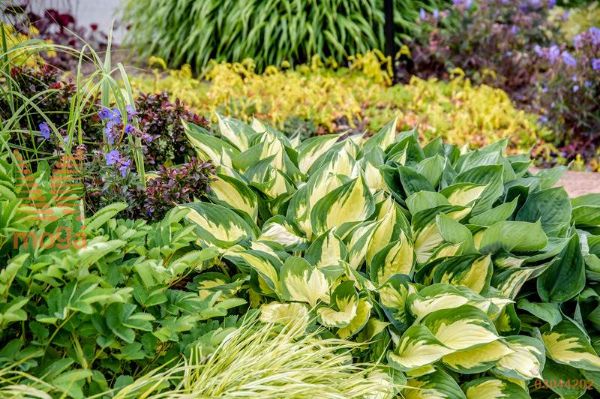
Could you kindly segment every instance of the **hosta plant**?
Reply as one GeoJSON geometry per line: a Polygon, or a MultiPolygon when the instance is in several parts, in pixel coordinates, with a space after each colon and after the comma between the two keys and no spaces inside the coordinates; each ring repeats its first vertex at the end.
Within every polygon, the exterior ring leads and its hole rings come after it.
{"type": "Polygon", "coordinates": [[[437,139],[421,147],[413,130],[396,135],[394,121],[372,137],[327,135],[300,142],[254,120],[251,127],[233,119],[219,118],[219,137],[190,124],[187,132],[200,157],[209,158],[218,169],[211,191],[212,201],[186,204],[188,220],[194,223],[199,246],[217,251],[225,264],[249,274],[250,305],[261,309],[261,320],[281,324],[293,319],[303,320],[309,330],[317,324],[336,337],[370,343],[367,349],[357,350],[354,356],[365,361],[382,359],[405,378],[404,397],[417,398],[550,397],[552,391],[563,397],[581,397],[589,387],[598,387],[600,366],[597,313],[600,300],[595,284],[600,275],[600,196],[592,195],[571,200],[562,188],[552,188],[561,171],[529,172],[530,160],[525,156],[504,156],[506,140],[475,151],[462,151],[437,139]]]}

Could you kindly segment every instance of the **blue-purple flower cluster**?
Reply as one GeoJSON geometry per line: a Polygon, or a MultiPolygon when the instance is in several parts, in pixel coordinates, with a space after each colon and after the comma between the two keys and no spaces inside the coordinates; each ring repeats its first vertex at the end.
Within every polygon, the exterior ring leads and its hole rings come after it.
{"type": "MultiPolygon", "coordinates": [[[[98,113],[99,119],[105,123],[103,133],[107,144],[111,147],[120,144],[123,135],[135,135],[136,129],[132,123],[136,113],[134,109],[131,105],[126,105],[126,118],[123,118],[121,111],[117,108],[102,107],[98,113]]],[[[122,177],[126,177],[130,169],[131,163],[130,159],[122,154],[118,149],[112,149],[103,153],[107,166],[112,166],[118,169],[122,177]]]]}

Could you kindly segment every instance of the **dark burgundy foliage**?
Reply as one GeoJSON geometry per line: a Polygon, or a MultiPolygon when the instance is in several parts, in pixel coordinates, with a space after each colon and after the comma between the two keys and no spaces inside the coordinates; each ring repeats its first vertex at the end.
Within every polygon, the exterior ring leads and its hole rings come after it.
{"type": "Polygon", "coordinates": [[[192,112],[178,99],[171,103],[168,96],[165,92],[157,94],[142,94],[136,100],[136,109],[140,130],[144,138],[144,152],[145,162],[151,170],[165,164],[180,164],[194,156],[195,152],[186,137],[182,121],[189,122],[205,127],[209,125],[208,121],[192,112]]]}

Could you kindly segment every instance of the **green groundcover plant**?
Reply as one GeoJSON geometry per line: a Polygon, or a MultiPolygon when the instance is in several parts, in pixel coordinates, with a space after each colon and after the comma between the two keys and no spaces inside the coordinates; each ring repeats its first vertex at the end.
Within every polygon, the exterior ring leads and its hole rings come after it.
{"type": "Polygon", "coordinates": [[[580,397],[599,386],[598,327],[599,297],[596,285],[600,263],[600,195],[590,195],[570,200],[563,188],[552,188],[560,174],[559,169],[530,174],[528,156],[504,156],[506,140],[475,151],[462,151],[437,139],[422,148],[413,130],[396,136],[394,121],[372,137],[327,135],[298,142],[254,120],[252,127],[231,119],[220,118],[220,137],[189,124],[188,136],[200,154],[217,166],[217,179],[212,185],[212,201],[187,204],[187,219],[194,223],[199,245],[219,251],[222,261],[249,275],[249,296],[252,307],[260,307],[262,320],[277,323],[300,319],[310,328],[316,324],[341,338],[371,343],[368,348],[354,353],[358,360],[382,360],[406,377],[405,398],[509,398],[548,397],[554,392],[562,397],[580,397]]]}

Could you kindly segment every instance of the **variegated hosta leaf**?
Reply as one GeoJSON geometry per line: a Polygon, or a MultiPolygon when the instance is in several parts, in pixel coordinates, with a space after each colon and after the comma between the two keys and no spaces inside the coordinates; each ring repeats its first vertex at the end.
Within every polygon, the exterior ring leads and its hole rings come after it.
{"type": "Polygon", "coordinates": [[[200,241],[205,245],[214,245],[223,248],[227,248],[241,241],[256,238],[255,226],[251,226],[249,222],[228,208],[218,205],[202,202],[187,204],[182,206],[190,210],[186,215],[187,219],[195,224],[197,233],[200,241]]]}
{"type": "Polygon", "coordinates": [[[256,222],[258,214],[258,200],[256,194],[249,188],[247,184],[233,177],[222,174],[218,174],[210,184],[211,190],[211,194],[214,198],[214,199],[222,204],[244,212],[246,213],[256,222]]]}
{"type": "Polygon", "coordinates": [[[283,293],[286,300],[309,303],[313,308],[320,300],[329,304],[329,283],[323,273],[315,267],[310,265],[306,260],[296,257],[289,257],[284,264],[281,270],[281,284],[283,293]]]}
{"type": "Polygon", "coordinates": [[[558,363],[568,365],[580,369],[592,371],[600,371],[600,358],[590,343],[588,335],[575,322],[565,319],[552,329],[542,333],[542,337],[548,357],[558,363]]]}
{"type": "Polygon", "coordinates": [[[422,320],[422,324],[429,329],[438,340],[447,347],[456,350],[461,350],[492,342],[499,339],[494,326],[489,320],[486,314],[474,306],[468,305],[464,305],[457,308],[441,310],[431,313],[422,320]]]}
{"type": "Polygon", "coordinates": [[[444,241],[437,224],[435,221],[432,221],[417,233],[414,246],[417,263],[424,263],[429,260],[444,241]]]}
{"type": "Polygon", "coordinates": [[[271,165],[271,157],[260,161],[252,166],[246,171],[245,175],[251,185],[259,190],[269,197],[275,199],[294,191],[294,185],[290,178],[281,171],[271,165]]]}
{"type": "Polygon", "coordinates": [[[342,228],[346,224],[362,222],[370,216],[375,210],[374,200],[361,174],[357,178],[332,191],[317,202],[314,208],[311,212],[311,222],[314,232],[318,234],[322,233],[334,227],[342,228]]]}
{"type": "Polygon", "coordinates": [[[509,381],[491,377],[485,377],[464,383],[463,388],[467,399],[481,399],[485,398],[494,399],[529,399],[530,397],[527,391],[517,384],[509,381]]]}
{"type": "Polygon", "coordinates": [[[409,295],[415,293],[416,290],[406,275],[395,275],[389,279],[378,289],[379,297],[379,301],[388,319],[399,331],[403,331],[408,327],[409,321],[409,316],[406,307],[407,299],[409,295]]]}
{"type": "Polygon", "coordinates": [[[357,308],[356,315],[346,327],[339,329],[337,333],[339,337],[343,339],[347,339],[352,336],[356,334],[363,329],[369,320],[371,312],[372,307],[371,303],[366,300],[361,298],[358,303],[357,308]]]}
{"type": "Polygon", "coordinates": [[[383,284],[396,274],[412,275],[414,260],[414,251],[413,247],[404,233],[400,233],[400,240],[391,243],[378,252],[371,263],[370,274],[373,281],[378,284],[383,284]]]}
{"type": "Polygon", "coordinates": [[[232,167],[233,163],[232,159],[239,154],[239,150],[234,147],[225,141],[211,135],[202,128],[190,123],[186,123],[185,128],[186,134],[190,142],[202,159],[209,159],[216,165],[224,165],[228,167],[232,167]]]}
{"type": "Polygon", "coordinates": [[[372,260],[375,255],[391,242],[399,238],[403,233],[402,229],[405,225],[408,231],[408,222],[395,202],[392,197],[389,197],[381,203],[377,212],[377,216],[376,220],[380,222],[377,227],[367,250],[366,257],[367,265],[370,265],[372,260]]]}
{"type": "Polygon", "coordinates": [[[544,367],[546,358],[543,344],[539,339],[526,336],[510,336],[504,338],[506,343],[513,352],[501,358],[497,363],[493,371],[496,374],[504,376],[504,377],[528,381],[534,378],[542,378],[541,372],[544,367]]]}
{"type": "Polygon", "coordinates": [[[470,374],[483,372],[492,368],[500,359],[515,352],[505,343],[501,339],[496,341],[451,353],[442,358],[442,362],[450,369],[462,374],[470,374]]]}
{"type": "Polygon", "coordinates": [[[258,274],[261,288],[265,294],[276,293],[281,293],[279,279],[279,271],[282,267],[280,259],[274,255],[260,250],[247,250],[243,248],[233,248],[225,252],[224,257],[231,261],[243,270],[246,268],[248,273],[252,269],[258,274]]]}
{"type": "Polygon", "coordinates": [[[384,151],[392,144],[394,143],[396,138],[396,134],[397,118],[385,125],[379,132],[372,136],[365,142],[362,149],[366,152],[378,147],[380,149],[384,151]]]}
{"type": "Polygon", "coordinates": [[[485,185],[481,185],[469,183],[457,183],[442,190],[441,194],[443,194],[451,205],[463,206],[467,207],[471,205],[480,198],[486,187],[485,185]]]}
{"type": "Polygon", "coordinates": [[[465,395],[455,380],[448,374],[440,370],[413,379],[409,379],[407,383],[408,387],[402,391],[403,399],[466,399],[465,395]]]}
{"type": "Polygon", "coordinates": [[[318,309],[319,320],[321,324],[327,327],[335,327],[340,328],[349,326],[351,321],[357,316],[358,308],[358,295],[355,290],[353,281],[346,281],[337,286],[331,296],[330,307],[322,307],[318,309]]]}
{"type": "Polygon", "coordinates": [[[438,283],[446,283],[454,285],[460,285],[469,288],[476,293],[480,293],[489,286],[493,271],[491,257],[490,255],[479,257],[475,255],[468,255],[466,256],[454,256],[442,262],[434,268],[433,275],[433,282],[438,283]]]}
{"type": "Polygon", "coordinates": [[[406,371],[419,368],[423,366],[431,364],[439,360],[444,356],[454,352],[454,349],[447,347],[434,336],[424,325],[414,324],[403,333],[393,352],[388,352],[387,360],[393,367],[402,371],[406,371]]]}
{"type": "Polygon", "coordinates": [[[309,314],[306,305],[298,303],[286,303],[270,302],[272,303],[262,305],[260,310],[261,310],[260,320],[266,323],[288,324],[297,322],[300,319],[304,325],[307,325],[309,321],[309,314]]]}
{"type": "Polygon", "coordinates": [[[341,262],[347,260],[347,250],[346,246],[340,238],[336,234],[334,228],[316,238],[307,250],[304,257],[309,263],[320,269],[341,269],[342,267],[341,262]]]}
{"type": "Polygon", "coordinates": [[[249,148],[251,137],[257,134],[251,127],[240,121],[232,118],[222,116],[217,114],[219,129],[219,133],[237,147],[241,151],[245,151],[249,148]]]}
{"type": "Polygon", "coordinates": [[[324,154],[340,139],[340,135],[324,135],[312,137],[304,141],[298,148],[298,165],[301,172],[306,174],[311,166],[324,154]]]}
{"type": "Polygon", "coordinates": [[[268,220],[263,226],[263,230],[258,239],[262,241],[268,241],[276,243],[287,249],[301,249],[306,244],[307,240],[299,236],[287,222],[283,216],[278,215],[268,220]]]}
{"type": "Polygon", "coordinates": [[[370,222],[364,222],[357,225],[354,228],[349,234],[350,238],[347,244],[348,252],[348,261],[351,268],[356,269],[364,262],[370,244],[372,240],[373,236],[381,222],[372,221],[370,222]]]}
{"type": "Polygon", "coordinates": [[[525,282],[542,274],[551,264],[547,263],[536,266],[526,267],[515,267],[509,268],[495,272],[491,284],[504,296],[512,299],[516,298],[525,282]]]}

